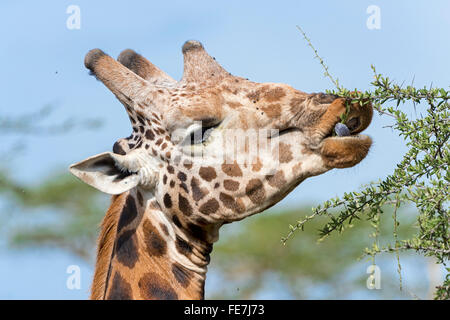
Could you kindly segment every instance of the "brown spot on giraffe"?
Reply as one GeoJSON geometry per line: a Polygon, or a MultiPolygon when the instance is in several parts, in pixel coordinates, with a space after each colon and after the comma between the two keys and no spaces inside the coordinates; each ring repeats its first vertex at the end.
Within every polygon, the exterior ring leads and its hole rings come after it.
{"type": "Polygon", "coordinates": [[[210,199],[199,208],[199,211],[204,214],[207,215],[215,213],[219,208],[219,204],[217,200],[213,198],[214,199],[210,199]]]}
{"type": "Polygon", "coordinates": [[[246,187],[246,194],[251,201],[256,204],[260,204],[263,203],[266,197],[265,195],[265,191],[263,183],[258,179],[251,179],[248,183],[246,187]]]}
{"type": "Polygon", "coordinates": [[[239,182],[234,180],[229,179],[225,179],[223,182],[224,188],[229,191],[234,191],[238,190],[239,186],[239,182]]]}
{"type": "Polygon", "coordinates": [[[271,104],[265,107],[260,108],[265,112],[268,117],[272,118],[276,118],[280,116],[281,114],[281,105],[277,103],[278,104],[271,104]]]}
{"type": "Polygon", "coordinates": [[[270,89],[264,92],[264,99],[269,102],[273,102],[278,101],[285,96],[286,96],[286,94],[283,88],[279,87],[275,87],[277,88],[270,89]]]}
{"type": "Polygon", "coordinates": [[[154,132],[150,129],[148,129],[145,134],[145,137],[150,140],[154,140],[155,136],[154,132]]]}
{"type": "MultiPolygon", "coordinates": [[[[171,197],[167,192],[164,196],[163,200],[165,207],[169,209],[170,208],[172,207],[172,201],[171,197]]],[[[173,182],[172,180],[171,183],[173,182]]]]}
{"type": "Polygon", "coordinates": [[[180,194],[179,195],[178,203],[180,211],[187,216],[188,216],[192,215],[193,211],[192,207],[189,202],[189,200],[180,194]]]}
{"type": "Polygon", "coordinates": [[[183,181],[181,184],[180,182],[180,187],[187,193],[189,193],[189,191],[187,186],[183,181]]]}
{"type": "Polygon", "coordinates": [[[133,268],[137,261],[139,256],[135,232],[135,230],[129,230],[124,232],[118,237],[116,245],[116,252],[115,256],[120,263],[130,268],[133,268]]]}
{"type": "Polygon", "coordinates": [[[126,201],[121,213],[120,216],[117,228],[117,232],[119,233],[122,229],[128,225],[136,218],[138,213],[135,201],[132,195],[128,195],[126,199],[126,201]]]}
{"type": "Polygon", "coordinates": [[[192,195],[195,202],[196,200],[196,202],[202,199],[203,197],[209,193],[210,192],[206,189],[199,186],[199,181],[197,178],[193,177],[191,181],[192,195]]]}
{"type": "Polygon", "coordinates": [[[177,300],[178,296],[176,292],[172,289],[168,282],[159,275],[153,272],[148,272],[142,276],[138,283],[139,289],[140,287],[140,292],[141,296],[145,299],[152,300],[177,300]]]}
{"type": "Polygon", "coordinates": [[[177,215],[173,215],[172,218],[173,223],[174,221],[175,226],[179,227],[177,228],[181,228],[183,227],[177,215]]]}
{"type": "Polygon", "coordinates": [[[188,286],[192,277],[192,272],[188,269],[178,263],[173,263],[172,266],[172,272],[175,278],[180,285],[185,288],[188,286]]]}
{"type": "Polygon", "coordinates": [[[282,170],[278,170],[274,175],[268,175],[266,176],[266,180],[267,180],[269,185],[275,188],[277,188],[279,189],[286,185],[287,182],[285,178],[284,173],[282,170]]]}
{"type": "Polygon", "coordinates": [[[186,174],[180,171],[177,175],[177,176],[180,180],[184,182],[185,180],[186,182],[187,178],[186,174]]]}
{"type": "Polygon", "coordinates": [[[215,179],[217,176],[215,169],[212,167],[201,167],[199,170],[199,174],[204,180],[209,182],[215,179]]]}
{"type": "Polygon", "coordinates": [[[229,101],[227,103],[231,108],[235,109],[240,107],[243,106],[242,103],[239,102],[229,101]]]}
{"type": "Polygon", "coordinates": [[[226,208],[233,210],[235,212],[240,213],[245,211],[245,208],[243,204],[241,199],[238,199],[236,200],[231,196],[225,193],[221,192],[219,198],[220,196],[220,199],[226,208]]]}
{"type": "Polygon", "coordinates": [[[242,171],[240,167],[237,163],[235,160],[233,164],[223,163],[221,167],[222,167],[222,171],[227,175],[231,177],[241,177],[242,175],[242,171]]]}
{"type": "Polygon", "coordinates": [[[161,236],[156,228],[152,224],[150,220],[146,219],[143,225],[143,230],[145,237],[145,243],[147,248],[147,252],[152,256],[161,256],[165,254],[167,250],[167,246],[165,240],[161,236]]]}
{"type": "Polygon", "coordinates": [[[132,292],[131,285],[124,280],[124,279],[120,274],[117,270],[113,275],[111,287],[109,290],[108,300],[128,300],[132,299],[132,292]]]}
{"type": "Polygon", "coordinates": [[[187,169],[190,170],[192,168],[193,164],[190,160],[186,160],[183,162],[183,166],[187,169]]]}
{"type": "Polygon", "coordinates": [[[305,102],[306,98],[307,97],[302,96],[298,96],[291,99],[289,104],[290,108],[290,112],[295,115],[302,111],[303,103],[305,102]]]}
{"type": "Polygon", "coordinates": [[[253,91],[246,95],[246,97],[250,100],[254,102],[257,102],[260,98],[260,94],[261,94],[260,90],[256,90],[254,91],[253,91]]]}
{"type": "Polygon", "coordinates": [[[260,158],[258,157],[257,157],[254,162],[253,164],[252,162],[252,170],[253,172],[257,172],[260,171],[263,166],[263,165],[260,158]]]}
{"type": "Polygon", "coordinates": [[[292,171],[293,175],[297,176],[301,173],[300,172],[302,166],[302,162],[299,162],[293,166],[292,171]]]}
{"type": "Polygon", "coordinates": [[[281,142],[279,144],[279,150],[278,148],[279,155],[278,153],[280,163],[286,163],[290,162],[293,158],[292,152],[290,147],[291,146],[285,143],[281,142]]]}

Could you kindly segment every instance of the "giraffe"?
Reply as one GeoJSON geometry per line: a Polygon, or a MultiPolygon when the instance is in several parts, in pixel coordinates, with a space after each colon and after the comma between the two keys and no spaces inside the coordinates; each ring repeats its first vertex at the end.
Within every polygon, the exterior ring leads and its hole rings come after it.
{"type": "Polygon", "coordinates": [[[131,122],[132,134],[115,142],[111,152],[101,153],[69,166],[71,173],[86,183],[101,191],[112,195],[111,203],[102,222],[98,243],[96,264],[90,299],[203,299],[207,269],[213,245],[218,239],[221,226],[263,211],[278,202],[306,178],[322,174],[334,168],[346,168],[356,165],[367,155],[372,142],[370,137],[360,134],[371,122],[373,112],[369,101],[364,106],[356,103],[346,110],[345,100],[333,95],[318,93],[308,94],[285,84],[257,83],[230,74],[212,57],[208,54],[200,42],[191,40],[183,44],[184,68],[182,80],[176,81],[138,53],[127,49],[115,60],[99,49],[94,49],[87,53],[84,63],[88,70],[110,90],[124,106],[131,122]],[[333,136],[333,129],[344,112],[348,112],[347,120],[348,136],[333,136]],[[260,140],[247,140],[246,132],[262,132],[260,140]],[[226,138],[238,131],[234,138],[245,138],[240,144],[226,138]],[[238,155],[252,156],[240,158],[232,157],[233,152],[238,155]]]}

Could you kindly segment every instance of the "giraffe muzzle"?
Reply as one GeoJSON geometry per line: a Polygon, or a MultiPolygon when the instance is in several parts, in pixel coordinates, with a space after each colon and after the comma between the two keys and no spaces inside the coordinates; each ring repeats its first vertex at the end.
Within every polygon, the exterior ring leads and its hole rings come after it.
{"type": "Polygon", "coordinates": [[[351,104],[347,113],[347,105],[348,101],[342,98],[336,98],[330,105],[320,122],[320,130],[322,137],[320,152],[326,166],[330,168],[345,168],[354,166],[364,159],[367,155],[372,144],[372,140],[368,135],[359,134],[368,127],[372,119],[373,113],[373,109],[370,101],[365,101],[362,104],[356,103],[351,104]]]}

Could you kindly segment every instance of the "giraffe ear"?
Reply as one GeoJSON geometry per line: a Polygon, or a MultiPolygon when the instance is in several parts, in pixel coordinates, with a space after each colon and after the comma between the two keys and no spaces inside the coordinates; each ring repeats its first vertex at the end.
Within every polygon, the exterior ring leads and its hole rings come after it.
{"type": "Polygon", "coordinates": [[[136,172],[132,172],[122,169],[125,156],[114,154],[109,152],[105,152],[88,158],[80,162],[71,165],[69,169],[71,173],[87,184],[103,192],[114,195],[123,193],[133,188],[139,184],[140,180],[139,176],[136,172]]]}

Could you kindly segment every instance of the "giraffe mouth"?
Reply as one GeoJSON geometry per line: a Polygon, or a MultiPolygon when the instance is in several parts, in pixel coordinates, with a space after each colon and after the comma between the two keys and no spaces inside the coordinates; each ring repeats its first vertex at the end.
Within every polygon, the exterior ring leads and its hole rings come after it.
{"type": "Polygon", "coordinates": [[[348,122],[344,123],[339,122],[335,123],[335,125],[330,127],[327,134],[324,135],[323,140],[332,138],[333,139],[360,139],[368,136],[360,134],[363,130],[360,129],[360,123],[361,123],[360,119],[355,117],[349,120],[348,122]]]}
{"type": "Polygon", "coordinates": [[[360,124],[364,122],[358,117],[354,117],[343,123],[339,121],[330,127],[327,133],[323,136],[322,140],[322,144],[328,141],[345,141],[349,143],[353,141],[356,143],[360,143],[362,141],[371,141],[370,137],[361,133],[365,128],[360,124]]]}
{"type": "Polygon", "coordinates": [[[321,135],[320,154],[326,167],[331,168],[347,168],[356,165],[366,157],[372,144],[372,140],[369,136],[361,134],[369,125],[372,119],[373,110],[370,102],[362,104],[353,102],[348,110],[344,99],[338,98],[329,106],[326,113],[322,116],[320,128],[321,135]],[[344,116],[346,121],[341,121],[344,116]]]}
{"type": "Polygon", "coordinates": [[[372,144],[372,140],[368,135],[359,134],[367,127],[361,125],[362,121],[358,118],[353,118],[344,123],[338,122],[331,126],[327,134],[323,137],[320,150],[321,155],[327,167],[334,168],[347,168],[356,165],[366,157],[372,144]]]}
{"type": "Polygon", "coordinates": [[[358,134],[367,128],[371,122],[373,114],[373,109],[370,101],[366,101],[363,103],[355,102],[351,103],[348,99],[342,98],[337,98],[329,105],[325,113],[322,117],[319,125],[322,141],[329,139],[343,139],[347,140],[356,139],[364,139],[368,136],[358,134]]]}
{"type": "Polygon", "coordinates": [[[327,131],[327,134],[325,134],[324,138],[335,137],[358,137],[360,132],[362,132],[367,126],[363,125],[365,121],[360,117],[355,116],[343,122],[339,121],[335,122],[330,125],[327,131]]]}

